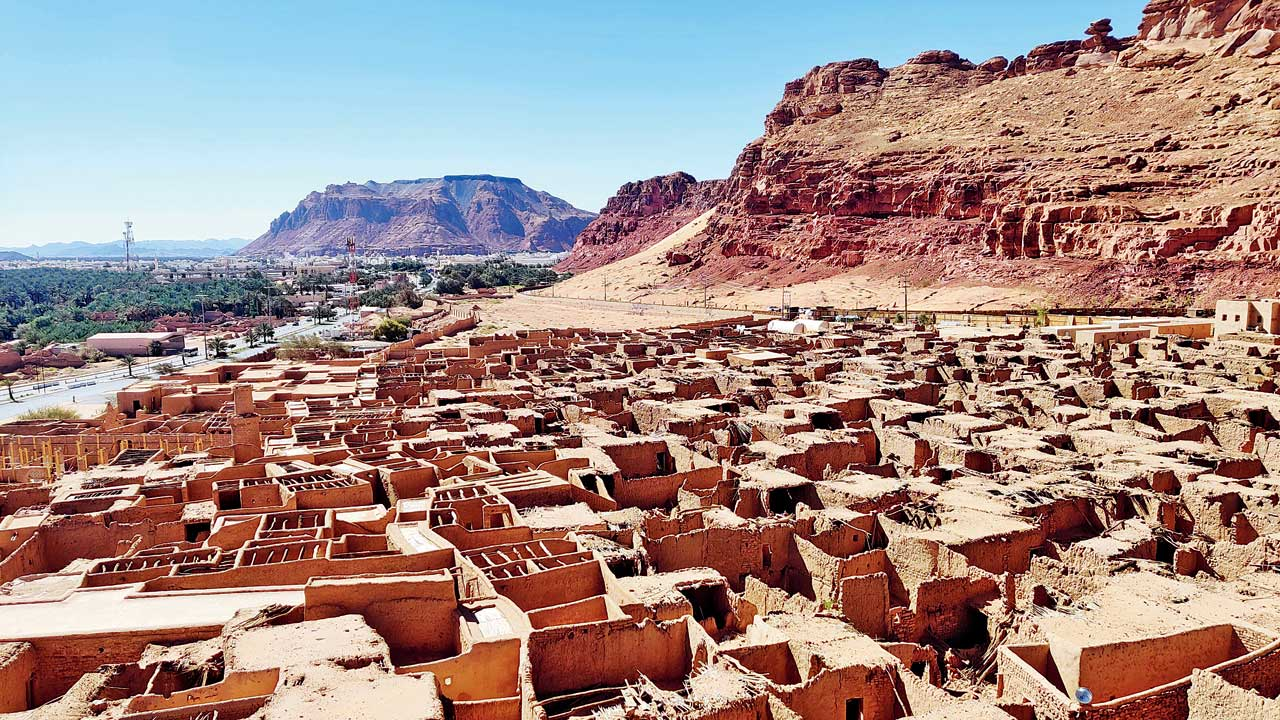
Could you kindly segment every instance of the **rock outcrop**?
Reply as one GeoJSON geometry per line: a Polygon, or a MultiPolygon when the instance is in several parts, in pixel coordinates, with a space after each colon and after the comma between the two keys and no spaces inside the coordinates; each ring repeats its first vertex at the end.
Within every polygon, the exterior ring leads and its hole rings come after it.
{"type": "Polygon", "coordinates": [[[556,267],[562,271],[579,272],[596,268],[634,254],[656,243],[714,206],[724,183],[720,180],[698,181],[689,173],[677,172],[672,174],[624,184],[608,202],[600,214],[579,236],[571,254],[556,267]]]}
{"type": "Polygon", "coordinates": [[[244,255],[290,254],[345,254],[347,238],[354,236],[361,250],[396,255],[431,254],[481,254],[529,251],[561,252],[571,248],[577,235],[595,216],[545,192],[533,190],[517,179],[483,175],[461,175],[436,178],[378,183],[330,185],[322,192],[311,192],[293,211],[283,213],[271,224],[269,230],[240,251],[244,255]]]}
{"type": "Polygon", "coordinates": [[[816,279],[868,265],[924,281],[1047,286],[1066,304],[1177,301],[1250,291],[1275,293],[1280,276],[1274,272],[1280,241],[1280,60],[1275,39],[1280,0],[1158,0],[1149,5],[1138,37],[1115,38],[1110,20],[1094,22],[1081,39],[1043,45],[1009,62],[1000,56],[976,65],[946,50],[925,52],[893,70],[865,58],[818,67],[786,86],[782,99],[765,119],[765,134],[741,151],[707,231],[681,248],[691,283],[740,282],[769,287],[816,279]]]}
{"type": "Polygon", "coordinates": [[[1280,5],[1266,0],[1154,0],[1145,8],[1139,30],[1140,38],[1151,40],[1160,40],[1186,38],[1217,38],[1242,34],[1274,33],[1280,26],[1280,5]]]}

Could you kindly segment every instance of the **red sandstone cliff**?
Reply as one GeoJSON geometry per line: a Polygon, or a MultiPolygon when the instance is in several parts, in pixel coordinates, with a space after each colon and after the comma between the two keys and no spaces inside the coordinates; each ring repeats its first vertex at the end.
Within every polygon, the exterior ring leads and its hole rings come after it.
{"type": "Polygon", "coordinates": [[[695,260],[684,269],[684,282],[742,282],[771,287],[863,268],[934,282],[978,282],[1046,287],[1064,304],[1201,299],[1243,292],[1277,292],[1276,259],[1280,241],[1280,0],[1158,0],[1149,4],[1137,38],[1115,38],[1108,20],[1092,24],[1082,40],[1046,44],[1016,58],[972,63],[949,51],[927,51],[899,68],[885,69],[872,59],[819,66],[786,86],[782,99],[765,120],[765,135],[742,150],[708,230],[679,250],[695,260]]]}
{"type": "Polygon", "coordinates": [[[667,236],[714,206],[724,183],[720,180],[698,181],[689,173],[679,172],[624,184],[608,202],[598,217],[580,233],[570,256],[556,267],[562,271],[581,272],[599,267],[639,252],[667,236]]]}

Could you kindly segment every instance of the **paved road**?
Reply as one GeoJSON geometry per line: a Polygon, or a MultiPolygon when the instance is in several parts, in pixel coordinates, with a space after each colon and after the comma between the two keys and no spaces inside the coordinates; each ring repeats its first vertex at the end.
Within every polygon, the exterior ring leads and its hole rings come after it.
{"type": "MultiPolygon", "coordinates": [[[[7,392],[0,390],[0,423],[5,422],[30,409],[56,405],[88,404],[99,405],[114,399],[117,392],[142,379],[148,379],[157,376],[151,366],[166,364],[176,366],[182,362],[180,358],[171,356],[141,361],[133,368],[134,377],[129,377],[126,369],[122,368],[88,376],[61,379],[44,384],[49,386],[37,390],[29,386],[16,386],[13,393],[20,402],[14,403],[9,401],[7,392]]],[[[316,335],[331,336],[340,332],[342,323],[355,318],[356,314],[343,311],[332,324],[314,325],[310,319],[276,328],[276,340],[316,335]]],[[[233,343],[227,359],[241,359],[274,347],[276,343],[248,347],[244,341],[238,339],[233,343]]],[[[205,360],[198,360],[195,364],[202,364],[205,360]]]]}

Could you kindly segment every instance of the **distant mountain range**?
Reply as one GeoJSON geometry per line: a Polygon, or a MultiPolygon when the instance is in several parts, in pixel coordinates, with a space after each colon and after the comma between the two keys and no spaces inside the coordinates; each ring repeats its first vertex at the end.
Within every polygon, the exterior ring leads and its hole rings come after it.
{"type": "MultiPolygon", "coordinates": [[[[233,254],[247,244],[248,240],[240,238],[189,240],[157,240],[139,241],[134,244],[134,255],[139,258],[212,257],[233,254]]],[[[124,257],[124,248],[119,240],[98,243],[78,242],[51,243],[22,247],[4,248],[0,250],[18,253],[33,258],[87,258],[96,259],[124,257]]]]}
{"type": "Polygon", "coordinates": [[[548,193],[532,189],[516,178],[487,175],[455,175],[438,178],[329,185],[324,191],[309,193],[293,211],[283,213],[270,224],[268,231],[240,251],[242,255],[258,256],[288,253],[299,255],[331,255],[345,253],[348,238],[354,237],[360,250],[395,255],[458,254],[483,254],[530,251],[568,251],[580,233],[596,216],[548,193]]]}

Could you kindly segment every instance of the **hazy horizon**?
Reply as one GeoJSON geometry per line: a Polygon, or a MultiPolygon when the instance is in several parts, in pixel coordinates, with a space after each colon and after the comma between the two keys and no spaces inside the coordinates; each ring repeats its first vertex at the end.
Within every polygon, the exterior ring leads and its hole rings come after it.
{"type": "Polygon", "coordinates": [[[700,178],[725,177],[743,146],[762,132],[764,116],[780,98],[784,84],[818,64],[870,56],[891,67],[926,49],[949,48],[977,62],[998,54],[1014,57],[1043,42],[1081,37],[1089,22],[1109,15],[1119,36],[1134,33],[1144,1],[1027,3],[1005,0],[957,5],[945,2],[771,4],[716,2],[623,6],[565,2],[512,8],[434,3],[386,3],[369,9],[283,2],[247,11],[224,6],[184,8],[180,16],[168,5],[48,7],[4,3],[6,21],[0,29],[0,89],[13,105],[0,119],[0,247],[115,240],[129,218],[139,240],[252,239],[308,193],[332,184],[477,173],[512,176],[594,213],[623,182],[683,170],[700,178]]]}

